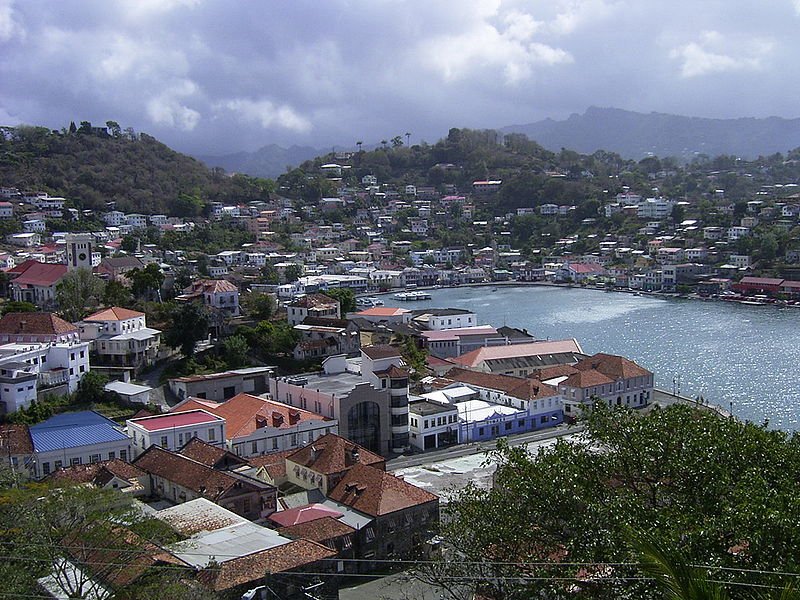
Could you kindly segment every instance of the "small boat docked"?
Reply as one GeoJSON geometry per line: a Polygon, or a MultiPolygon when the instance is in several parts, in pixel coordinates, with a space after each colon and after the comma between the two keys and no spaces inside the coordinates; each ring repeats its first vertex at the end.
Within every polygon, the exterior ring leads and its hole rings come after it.
{"type": "Polygon", "coordinates": [[[409,292],[402,292],[394,295],[395,299],[403,301],[418,301],[431,299],[431,295],[429,293],[421,291],[413,291],[409,292]]]}

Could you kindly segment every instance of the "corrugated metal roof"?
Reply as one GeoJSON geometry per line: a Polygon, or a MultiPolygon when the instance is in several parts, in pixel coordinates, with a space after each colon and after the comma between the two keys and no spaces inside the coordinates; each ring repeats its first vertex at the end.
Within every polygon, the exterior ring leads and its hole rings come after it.
{"type": "Polygon", "coordinates": [[[129,439],[123,432],[114,426],[104,423],[80,426],[78,425],[38,429],[31,427],[30,432],[35,451],[40,452],[45,452],[117,441],[128,441],[129,439]]]}

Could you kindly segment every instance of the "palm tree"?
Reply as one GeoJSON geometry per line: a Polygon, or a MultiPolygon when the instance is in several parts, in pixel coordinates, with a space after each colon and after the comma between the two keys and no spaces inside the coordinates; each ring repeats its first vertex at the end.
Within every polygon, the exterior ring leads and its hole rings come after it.
{"type": "Polygon", "coordinates": [[[384,139],[382,141],[381,139],[381,144],[385,150],[387,148],[388,140],[384,139]]]}
{"type": "Polygon", "coordinates": [[[410,146],[410,139],[411,133],[406,131],[405,136],[407,140],[406,146],[410,146]]]}
{"type": "Polygon", "coordinates": [[[358,148],[358,152],[361,153],[362,149],[363,141],[357,141],[356,144],[358,148]]]}

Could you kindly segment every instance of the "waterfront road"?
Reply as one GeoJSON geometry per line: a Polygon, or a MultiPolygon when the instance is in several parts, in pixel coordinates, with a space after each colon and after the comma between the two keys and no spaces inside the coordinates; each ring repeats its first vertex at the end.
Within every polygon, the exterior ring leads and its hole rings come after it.
{"type": "MultiPolygon", "coordinates": [[[[496,440],[488,441],[465,443],[442,449],[429,451],[422,453],[401,456],[388,460],[386,464],[387,472],[405,468],[440,462],[452,459],[481,453],[496,448],[496,440]]],[[[585,430],[585,425],[571,425],[563,424],[548,429],[512,435],[505,438],[511,446],[515,446],[548,440],[575,434],[585,430]]]]}

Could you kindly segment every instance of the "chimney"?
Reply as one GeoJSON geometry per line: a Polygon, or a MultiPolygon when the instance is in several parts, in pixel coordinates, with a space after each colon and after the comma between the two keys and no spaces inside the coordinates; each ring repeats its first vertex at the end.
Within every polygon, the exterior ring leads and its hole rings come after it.
{"type": "Polygon", "coordinates": [[[354,446],[347,452],[346,459],[346,465],[351,466],[358,463],[360,456],[359,452],[356,446],[354,446]]]}
{"type": "Polygon", "coordinates": [[[320,449],[313,445],[311,447],[311,457],[312,461],[316,461],[318,459],[321,452],[320,449]]]}
{"type": "Polygon", "coordinates": [[[293,425],[299,422],[300,418],[300,413],[296,411],[290,411],[289,414],[289,425],[293,425]]]}

